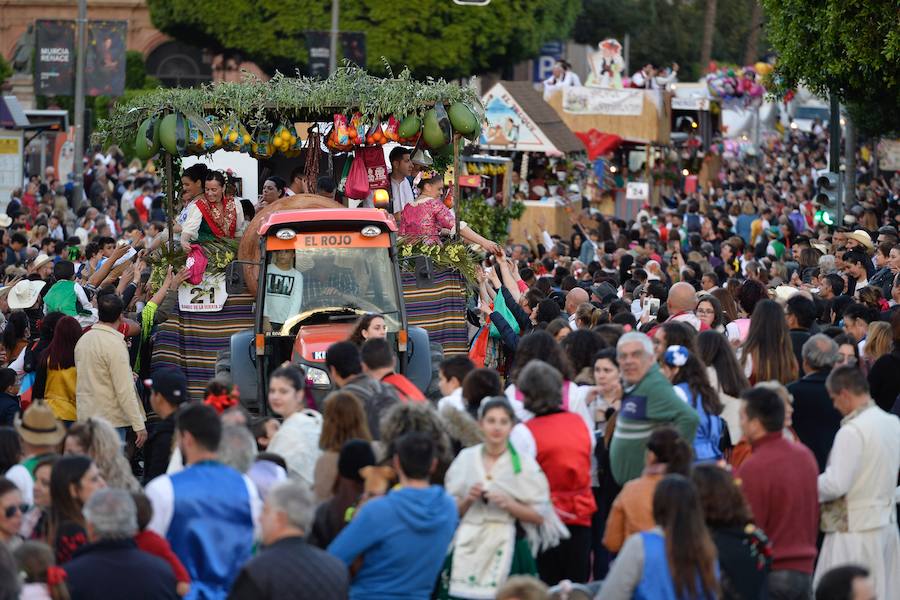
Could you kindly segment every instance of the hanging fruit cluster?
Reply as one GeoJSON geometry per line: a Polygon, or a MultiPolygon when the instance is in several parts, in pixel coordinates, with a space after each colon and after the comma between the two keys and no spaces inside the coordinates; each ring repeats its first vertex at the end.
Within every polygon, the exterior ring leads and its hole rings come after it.
{"type": "MultiPolygon", "coordinates": [[[[212,153],[220,149],[248,153],[257,158],[269,158],[277,154],[292,157],[299,157],[303,144],[296,125],[287,122],[260,125],[251,132],[246,125],[235,118],[224,120],[211,115],[204,118],[187,116],[180,113],[171,113],[164,115],[151,117],[142,122],[137,131],[134,146],[137,158],[150,159],[162,149],[171,154],[180,156],[212,153]]],[[[370,121],[357,111],[349,118],[342,114],[334,114],[332,127],[324,141],[331,152],[348,152],[359,146],[377,146],[392,142],[413,146],[422,141],[427,148],[437,152],[453,148],[450,143],[455,133],[474,141],[480,136],[481,126],[475,111],[459,101],[447,107],[440,101],[422,115],[413,114],[400,117],[390,114],[385,122],[380,117],[370,121]]]]}
{"type": "Polygon", "coordinates": [[[508,165],[504,163],[500,164],[486,163],[468,162],[466,165],[467,172],[471,175],[482,175],[491,176],[502,175],[506,173],[508,168],[508,165]]]}

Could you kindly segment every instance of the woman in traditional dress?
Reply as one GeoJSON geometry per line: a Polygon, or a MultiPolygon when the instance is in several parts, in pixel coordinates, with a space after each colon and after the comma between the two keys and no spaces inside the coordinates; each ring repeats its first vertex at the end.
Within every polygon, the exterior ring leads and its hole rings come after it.
{"type": "Polygon", "coordinates": [[[191,243],[205,241],[218,238],[235,239],[243,228],[244,222],[243,212],[232,197],[225,197],[226,178],[224,174],[218,171],[209,171],[205,179],[204,189],[205,193],[188,207],[186,219],[182,225],[181,243],[185,251],[189,251],[191,243]]]}
{"type": "Polygon", "coordinates": [[[448,492],[456,498],[461,519],[453,544],[452,552],[441,578],[441,598],[493,598],[497,589],[510,575],[521,574],[535,575],[537,571],[534,555],[538,550],[556,545],[566,532],[551,503],[548,481],[536,462],[531,456],[518,453],[508,440],[515,420],[513,409],[504,397],[494,397],[484,400],[479,410],[479,425],[484,436],[484,443],[463,449],[451,465],[446,475],[445,486],[448,492]],[[522,525],[523,535],[517,535],[517,523],[522,525]]]}
{"type": "MultiPolygon", "coordinates": [[[[400,215],[399,231],[401,236],[421,238],[426,244],[439,244],[442,230],[454,231],[456,226],[454,214],[441,201],[444,187],[443,176],[435,172],[424,173],[417,185],[419,192],[418,197],[405,205],[400,215]]],[[[490,254],[499,254],[502,250],[497,243],[486,239],[461,222],[459,235],[466,241],[477,244],[490,254]]]]}

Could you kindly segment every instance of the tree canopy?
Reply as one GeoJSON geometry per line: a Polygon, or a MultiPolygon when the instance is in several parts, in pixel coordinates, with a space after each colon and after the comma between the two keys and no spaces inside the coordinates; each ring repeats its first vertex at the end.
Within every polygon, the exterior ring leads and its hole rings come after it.
{"type": "MultiPolygon", "coordinates": [[[[630,70],[635,71],[648,62],[663,68],[677,61],[682,70],[679,78],[683,80],[695,79],[704,73],[707,65],[699,65],[706,3],[686,0],[583,0],[583,10],[574,29],[574,41],[593,45],[605,38],[613,37],[624,43],[626,33],[630,36],[630,70]]],[[[718,0],[713,41],[712,60],[732,64],[742,64],[751,27],[753,0],[718,0]]],[[[761,56],[766,46],[765,36],[761,34],[756,50],[757,55],[761,56]]]]}
{"type": "Polygon", "coordinates": [[[849,107],[861,130],[876,133],[900,130],[900,113],[896,110],[900,102],[900,29],[896,0],[763,0],[767,14],[769,39],[778,53],[775,82],[781,92],[803,84],[824,98],[833,92],[849,107]]]}
{"type": "MultiPolygon", "coordinates": [[[[341,3],[340,30],[366,32],[367,65],[359,65],[377,73],[385,73],[382,57],[397,69],[408,67],[415,77],[462,77],[498,69],[535,56],[545,41],[567,38],[581,8],[581,0],[506,0],[483,7],[459,6],[448,0],[420,0],[414,3],[402,4],[373,0],[357,0],[341,3]]],[[[316,0],[147,0],[154,25],[162,31],[186,42],[220,51],[240,52],[244,58],[255,62],[270,73],[277,69],[293,76],[295,68],[303,69],[308,60],[303,31],[330,29],[330,1],[316,0]]]]}
{"type": "Polygon", "coordinates": [[[6,79],[12,75],[12,68],[2,55],[0,53],[0,84],[2,84],[6,79]]]}

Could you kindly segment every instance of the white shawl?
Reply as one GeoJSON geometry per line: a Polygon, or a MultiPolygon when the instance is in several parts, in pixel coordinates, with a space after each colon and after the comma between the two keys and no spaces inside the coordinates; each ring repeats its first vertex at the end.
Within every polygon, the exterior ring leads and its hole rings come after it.
{"type": "MultiPolygon", "coordinates": [[[[568,538],[569,533],[552,508],[547,479],[535,460],[529,456],[507,451],[497,460],[489,476],[485,472],[482,457],[483,443],[462,450],[450,467],[445,478],[446,491],[459,500],[465,498],[473,485],[480,482],[485,490],[499,491],[522,503],[530,506],[543,516],[544,521],[541,525],[522,523],[533,553],[558,545],[561,539],[568,538]]],[[[450,581],[450,596],[478,599],[494,598],[498,588],[509,576],[515,544],[515,518],[508,512],[491,503],[476,501],[470,506],[459,525],[453,542],[453,557],[450,581]]]]}
{"type": "Polygon", "coordinates": [[[314,481],[314,475],[315,465],[321,452],[318,445],[322,427],[322,417],[320,413],[310,409],[306,409],[293,414],[284,421],[272,439],[267,449],[285,459],[289,476],[293,479],[299,479],[312,488],[314,481]]]}

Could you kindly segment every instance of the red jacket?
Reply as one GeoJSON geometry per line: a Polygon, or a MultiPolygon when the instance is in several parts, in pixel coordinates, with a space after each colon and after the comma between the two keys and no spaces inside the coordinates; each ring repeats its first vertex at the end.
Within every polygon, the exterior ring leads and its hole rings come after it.
{"type": "Polygon", "coordinates": [[[763,530],[772,542],[773,550],[773,570],[793,570],[812,574],[817,551],[816,547],[819,509],[817,488],[818,466],[814,455],[805,445],[785,439],[782,432],[778,430],[752,443],[753,449],[751,456],[735,471],[751,509],[755,523],[763,530]]]}
{"type": "Polygon", "coordinates": [[[191,583],[191,578],[187,571],[179,559],[172,550],[167,540],[154,532],[149,530],[144,530],[136,534],[134,539],[137,545],[140,550],[161,558],[169,564],[174,572],[175,578],[178,583],[191,583]]]}
{"type": "Polygon", "coordinates": [[[592,515],[597,509],[591,486],[591,446],[590,433],[579,415],[569,412],[560,412],[533,418],[525,423],[534,439],[537,451],[536,460],[546,476],[549,484],[552,503],[564,524],[590,527],[592,515]]]}

